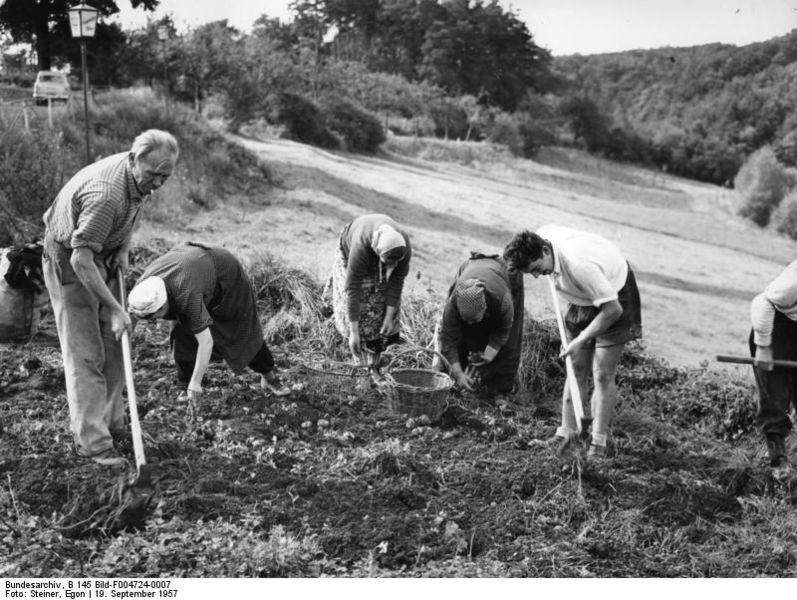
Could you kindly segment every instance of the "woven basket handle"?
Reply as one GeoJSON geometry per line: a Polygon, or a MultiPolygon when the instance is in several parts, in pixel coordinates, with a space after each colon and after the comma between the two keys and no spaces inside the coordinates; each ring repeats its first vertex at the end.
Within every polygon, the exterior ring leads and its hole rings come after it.
{"type": "Polygon", "coordinates": [[[405,349],[395,354],[385,368],[385,373],[390,375],[395,360],[399,357],[406,354],[420,352],[426,352],[435,355],[441,359],[446,369],[446,373],[450,373],[451,367],[449,362],[441,353],[436,350],[419,346],[413,346],[405,349]]]}

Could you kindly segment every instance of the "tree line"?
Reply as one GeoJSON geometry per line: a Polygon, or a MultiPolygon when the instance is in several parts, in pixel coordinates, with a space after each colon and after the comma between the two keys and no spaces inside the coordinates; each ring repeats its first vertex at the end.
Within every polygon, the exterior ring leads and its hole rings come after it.
{"type": "Polygon", "coordinates": [[[568,106],[580,136],[588,148],[616,158],[651,164],[688,177],[721,184],[731,182],[746,159],[759,148],[770,145],[779,161],[787,166],[797,166],[797,29],[784,36],[740,47],[720,43],[684,48],[666,48],[587,56],[558,57],[554,62],[555,71],[568,81],[573,94],[568,106]]]}
{"type": "MultiPolygon", "coordinates": [[[[169,18],[129,31],[100,21],[96,38],[89,43],[89,66],[92,82],[114,86],[150,85],[205,111],[217,111],[233,129],[258,119],[282,127],[287,136],[322,145],[370,152],[385,138],[379,131],[500,142],[519,155],[531,157],[541,144],[573,144],[609,158],[644,164],[696,179],[730,185],[743,162],[757,149],[770,145],[783,165],[797,165],[797,113],[792,109],[797,90],[797,31],[771,41],[740,47],[718,44],[583,56],[552,57],[550,51],[537,45],[525,23],[495,0],[293,0],[287,23],[263,14],[246,34],[219,20],[179,33],[169,18]],[[158,28],[166,27],[169,39],[160,40],[158,28]]],[[[7,0],[0,8],[0,28],[7,41],[28,41],[35,45],[39,68],[70,66],[79,73],[78,46],[69,39],[65,0],[7,0]]],[[[115,0],[90,0],[105,16],[118,10],[115,0]]],[[[130,0],[134,7],[152,11],[158,0],[130,0]]],[[[15,58],[6,53],[7,79],[15,58]]]]}

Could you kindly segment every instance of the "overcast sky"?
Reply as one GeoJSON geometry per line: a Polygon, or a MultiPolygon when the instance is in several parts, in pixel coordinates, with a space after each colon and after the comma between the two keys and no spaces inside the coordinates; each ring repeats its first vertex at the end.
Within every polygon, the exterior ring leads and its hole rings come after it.
{"type": "MultiPolygon", "coordinates": [[[[536,43],[559,55],[576,53],[587,54],[667,46],[681,47],[716,42],[744,45],[782,35],[797,27],[797,0],[500,0],[501,5],[514,11],[526,24],[536,43]]],[[[161,0],[159,9],[153,14],[155,18],[171,13],[179,29],[225,18],[235,27],[247,32],[256,18],[263,14],[289,21],[288,0],[161,0]]],[[[122,15],[120,21],[124,28],[142,25],[147,20],[143,11],[132,11],[129,0],[119,0],[122,15]]]]}

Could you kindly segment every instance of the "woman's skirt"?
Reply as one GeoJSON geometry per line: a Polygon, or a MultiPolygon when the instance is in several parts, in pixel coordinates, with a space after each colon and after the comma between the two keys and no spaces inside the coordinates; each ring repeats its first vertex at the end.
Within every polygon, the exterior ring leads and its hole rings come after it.
{"type": "MultiPolygon", "coordinates": [[[[386,281],[378,281],[374,278],[363,279],[361,295],[359,327],[361,341],[365,343],[378,341],[386,310],[386,281]]],[[[348,297],[346,287],[346,279],[347,263],[340,248],[337,248],[332,270],[331,283],[332,300],[334,320],[336,328],[344,339],[348,339],[350,328],[350,323],[348,309],[348,297]]]]}

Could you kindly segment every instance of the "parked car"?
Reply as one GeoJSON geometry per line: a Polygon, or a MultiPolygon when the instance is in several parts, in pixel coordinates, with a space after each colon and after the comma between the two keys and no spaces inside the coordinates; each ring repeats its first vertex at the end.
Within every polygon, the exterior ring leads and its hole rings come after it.
{"type": "Polygon", "coordinates": [[[39,71],[33,89],[33,97],[37,104],[45,104],[47,100],[60,101],[68,101],[70,97],[70,88],[66,73],[54,71],[39,71]]]}

